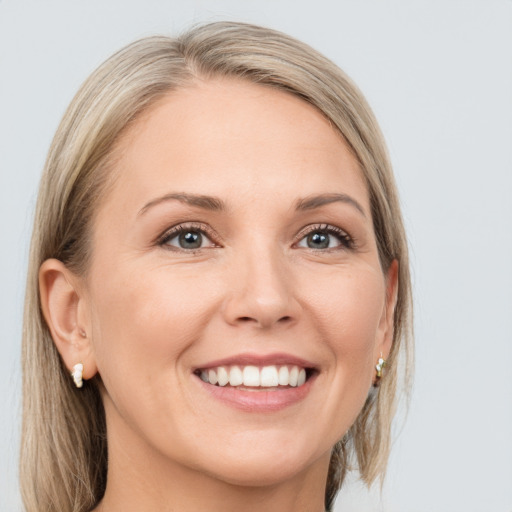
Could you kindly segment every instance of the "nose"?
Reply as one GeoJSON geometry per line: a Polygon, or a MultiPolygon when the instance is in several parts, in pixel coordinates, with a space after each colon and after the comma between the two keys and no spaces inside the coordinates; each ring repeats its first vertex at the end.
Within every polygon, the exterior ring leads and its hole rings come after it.
{"type": "Polygon", "coordinates": [[[301,308],[296,296],[296,283],[285,260],[285,256],[274,250],[247,251],[241,256],[233,260],[230,270],[229,287],[223,309],[224,318],[228,324],[237,326],[246,325],[264,329],[294,324],[299,318],[301,308]]]}

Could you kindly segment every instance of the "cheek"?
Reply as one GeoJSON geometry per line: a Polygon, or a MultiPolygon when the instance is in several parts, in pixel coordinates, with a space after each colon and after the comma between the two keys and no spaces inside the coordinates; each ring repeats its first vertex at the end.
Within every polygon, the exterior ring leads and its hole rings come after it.
{"type": "Polygon", "coordinates": [[[139,383],[153,379],[154,374],[175,367],[181,355],[197,340],[209,318],[210,305],[207,282],[198,283],[196,277],[183,274],[180,279],[171,269],[159,268],[150,270],[146,268],[144,272],[131,271],[129,277],[125,277],[120,269],[106,278],[98,278],[94,287],[93,303],[95,308],[93,325],[94,331],[95,349],[99,371],[106,384],[112,378],[119,374],[137,376],[139,383]]]}
{"type": "Polygon", "coordinates": [[[319,334],[322,342],[326,344],[333,362],[331,378],[335,381],[331,388],[345,399],[354,400],[354,406],[365,399],[373,378],[374,362],[376,347],[381,340],[380,324],[384,310],[385,298],[385,283],[384,278],[378,267],[365,265],[351,271],[342,269],[325,277],[323,290],[318,286],[309,288],[307,303],[316,322],[314,327],[319,334]]]}
{"type": "Polygon", "coordinates": [[[361,268],[336,270],[324,276],[322,280],[316,280],[315,287],[305,283],[304,287],[307,291],[304,298],[305,307],[311,309],[320,321],[318,328],[323,329],[325,339],[332,341],[335,351],[346,351],[348,355],[352,350],[364,349],[375,342],[381,318],[384,310],[385,290],[384,278],[380,271],[368,265],[362,265],[361,268]]]}

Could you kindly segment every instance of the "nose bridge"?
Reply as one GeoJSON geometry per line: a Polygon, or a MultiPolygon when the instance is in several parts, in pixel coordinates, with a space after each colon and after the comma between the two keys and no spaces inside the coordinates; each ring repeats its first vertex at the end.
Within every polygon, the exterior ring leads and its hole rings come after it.
{"type": "Polygon", "coordinates": [[[260,327],[269,327],[277,323],[288,323],[297,318],[298,306],[295,295],[294,284],[290,271],[286,263],[286,258],[276,242],[253,240],[244,250],[238,252],[232,261],[230,272],[232,278],[230,284],[225,311],[228,323],[251,323],[260,327]]]}

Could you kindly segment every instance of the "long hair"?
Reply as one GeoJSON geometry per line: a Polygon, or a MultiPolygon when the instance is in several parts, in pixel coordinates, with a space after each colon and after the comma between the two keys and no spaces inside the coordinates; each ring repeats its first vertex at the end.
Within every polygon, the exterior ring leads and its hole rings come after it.
{"type": "Polygon", "coordinates": [[[384,474],[390,447],[391,424],[400,391],[410,372],[412,359],[412,314],[408,251],[394,178],[382,135],[367,102],[354,84],[336,65],[308,46],[277,31],[243,23],[219,22],[197,27],[176,38],[159,36],[144,38],[125,47],[108,59],[85,81],[65,113],[50,148],[40,186],[30,252],[23,329],[23,423],[20,466],[22,495],[27,512],[87,512],[99,502],[105,490],[107,470],[107,442],[104,410],[97,381],[93,378],[82,390],[75,389],[55,347],[41,311],[38,283],[38,269],[47,258],[57,258],[79,275],[87,272],[91,249],[91,227],[98,204],[109,185],[110,168],[114,165],[113,149],[121,134],[147,109],[166,94],[191,84],[199,78],[230,77],[285,91],[316,107],[339,132],[359,162],[369,193],[372,217],[382,269],[386,271],[394,259],[399,263],[398,297],[394,317],[394,338],[385,376],[379,389],[371,391],[355,423],[333,448],[325,496],[326,510],[330,510],[348,468],[357,468],[367,485],[384,474]]]}

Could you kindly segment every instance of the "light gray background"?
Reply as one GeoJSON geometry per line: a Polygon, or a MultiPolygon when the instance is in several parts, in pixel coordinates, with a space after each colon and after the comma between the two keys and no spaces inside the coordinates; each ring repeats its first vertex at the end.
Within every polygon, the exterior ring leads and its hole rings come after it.
{"type": "Polygon", "coordinates": [[[2,250],[0,256],[0,323],[2,330],[0,349],[0,511],[20,511],[16,484],[20,396],[19,349],[26,260],[38,179],[50,141],[63,112],[81,82],[107,55],[135,38],[156,33],[175,33],[198,21],[226,19],[255,22],[277,28],[306,41],[334,60],[354,78],[370,100],[386,136],[397,175],[411,245],[416,305],[417,376],[409,417],[396,443],[382,497],[376,488],[369,493],[356,481],[346,487],[338,500],[336,512],[512,512],[512,9],[511,0],[388,0],[318,0],[230,1],[124,0],[52,1],[0,0],[0,222],[2,250]]]}

